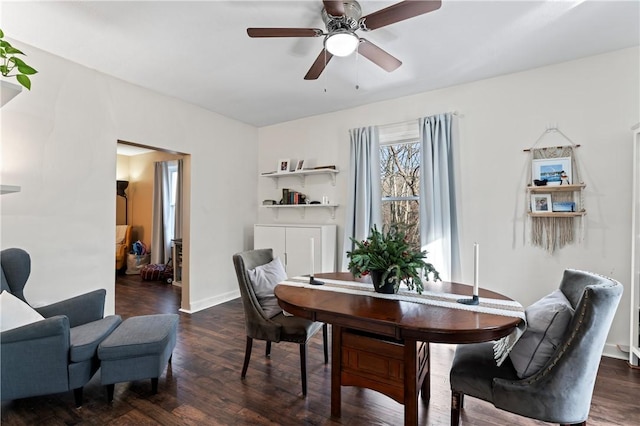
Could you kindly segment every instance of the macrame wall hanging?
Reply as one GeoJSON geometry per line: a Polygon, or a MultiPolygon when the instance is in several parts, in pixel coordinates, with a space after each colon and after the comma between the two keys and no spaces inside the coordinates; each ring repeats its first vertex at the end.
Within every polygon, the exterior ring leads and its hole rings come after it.
{"type": "Polygon", "coordinates": [[[578,234],[581,242],[584,234],[584,228],[583,217],[585,213],[583,199],[584,183],[581,181],[577,158],[577,149],[580,145],[575,144],[557,128],[550,128],[545,131],[531,148],[524,150],[530,154],[530,163],[526,202],[530,229],[530,240],[532,245],[543,248],[551,253],[575,241],[576,237],[576,227],[579,227],[578,234]],[[567,141],[569,145],[535,148],[550,133],[558,134],[567,141]]]}

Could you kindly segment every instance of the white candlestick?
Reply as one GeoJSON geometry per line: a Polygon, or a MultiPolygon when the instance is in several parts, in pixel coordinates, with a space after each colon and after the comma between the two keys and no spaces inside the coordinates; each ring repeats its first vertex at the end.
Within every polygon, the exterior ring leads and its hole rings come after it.
{"type": "Polygon", "coordinates": [[[310,266],[310,276],[313,277],[314,275],[314,238],[310,238],[310,245],[311,243],[310,252],[311,259],[310,266]]]}
{"type": "Polygon", "coordinates": [[[474,242],[474,296],[478,296],[479,284],[479,244],[474,242]]]}

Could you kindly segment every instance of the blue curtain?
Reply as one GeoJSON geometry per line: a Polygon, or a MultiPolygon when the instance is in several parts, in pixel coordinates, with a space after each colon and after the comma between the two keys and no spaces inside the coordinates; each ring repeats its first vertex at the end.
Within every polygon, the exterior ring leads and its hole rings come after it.
{"type": "Polygon", "coordinates": [[[348,200],[346,208],[346,216],[344,228],[344,239],[342,261],[342,270],[346,272],[348,263],[346,252],[353,249],[353,244],[349,238],[352,237],[358,240],[362,240],[368,237],[371,227],[375,224],[380,229],[382,224],[380,159],[378,129],[374,126],[350,130],[350,159],[348,183],[348,200]]]}
{"type": "Polygon", "coordinates": [[[458,232],[456,206],[452,133],[452,114],[440,114],[419,119],[419,129],[422,152],[422,162],[420,198],[420,229],[422,248],[428,251],[427,260],[434,265],[439,272],[443,280],[459,279],[460,271],[459,237],[458,232]]]}

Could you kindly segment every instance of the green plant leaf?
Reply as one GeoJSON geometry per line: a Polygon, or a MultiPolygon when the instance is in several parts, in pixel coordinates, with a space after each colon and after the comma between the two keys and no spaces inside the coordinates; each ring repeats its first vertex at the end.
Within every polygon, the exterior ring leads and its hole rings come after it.
{"type": "Polygon", "coordinates": [[[16,75],[16,78],[19,83],[27,89],[30,90],[31,86],[31,82],[29,78],[25,75],[21,74],[17,74],[19,75],[16,75]]]}
{"type": "Polygon", "coordinates": [[[4,47],[7,53],[12,54],[20,54],[24,55],[24,53],[18,49],[13,47],[10,45],[4,47]]]}
{"type": "Polygon", "coordinates": [[[2,30],[0,28],[0,38],[4,38],[4,34],[2,30]]]}
{"type": "Polygon", "coordinates": [[[17,67],[19,72],[23,74],[30,75],[37,73],[37,70],[36,70],[28,65],[23,63],[24,64],[19,64],[17,67]]]}
{"type": "Polygon", "coordinates": [[[7,66],[5,65],[0,65],[0,74],[4,75],[2,76],[7,76],[7,75],[9,72],[9,70],[7,66]]]}

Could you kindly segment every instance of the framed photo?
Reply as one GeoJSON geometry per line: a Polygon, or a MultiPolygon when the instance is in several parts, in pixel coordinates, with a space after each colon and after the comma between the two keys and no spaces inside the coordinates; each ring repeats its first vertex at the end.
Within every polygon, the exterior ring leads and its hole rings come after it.
{"type": "Polygon", "coordinates": [[[573,183],[571,161],[571,157],[558,157],[560,158],[540,159],[532,160],[532,180],[547,180],[547,185],[553,186],[558,185],[569,185],[573,183]]]}
{"type": "Polygon", "coordinates": [[[277,173],[288,173],[290,170],[290,164],[291,160],[289,159],[279,159],[278,162],[277,169],[277,173]]]}
{"type": "Polygon", "coordinates": [[[531,212],[536,213],[545,213],[552,212],[552,203],[550,194],[531,194],[531,212]]]}
{"type": "Polygon", "coordinates": [[[298,171],[304,170],[303,169],[303,168],[305,160],[299,160],[297,163],[295,170],[298,171]]]}

